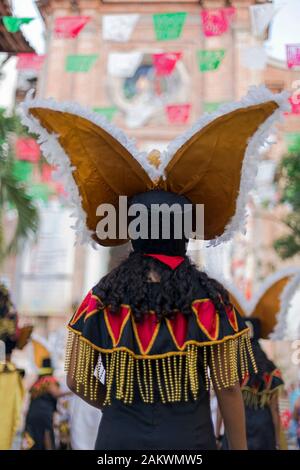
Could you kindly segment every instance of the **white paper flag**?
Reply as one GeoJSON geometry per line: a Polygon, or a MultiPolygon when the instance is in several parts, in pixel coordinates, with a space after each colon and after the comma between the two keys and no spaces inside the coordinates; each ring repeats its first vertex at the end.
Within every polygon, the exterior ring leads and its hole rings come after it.
{"type": "Polygon", "coordinates": [[[143,56],[143,52],[115,53],[110,53],[108,57],[108,65],[107,63],[108,74],[113,77],[123,78],[132,77],[140,64],[141,64],[143,56]]]}
{"type": "Polygon", "coordinates": [[[265,31],[273,17],[275,13],[275,9],[274,5],[269,3],[254,5],[249,6],[250,10],[251,26],[252,32],[255,37],[261,37],[264,35],[265,31]]]}
{"type": "Polygon", "coordinates": [[[125,42],[129,40],[134,29],[139,19],[140,15],[136,14],[126,14],[116,15],[103,15],[102,20],[102,36],[104,40],[120,42],[125,42]]]}
{"type": "Polygon", "coordinates": [[[241,64],[245,67],[252,70],[261,70],[265,69],[267,61],[267,55],[264,48],[260,46],[254,46],[250,47],[245,47],[241,49],[241,64]]]}

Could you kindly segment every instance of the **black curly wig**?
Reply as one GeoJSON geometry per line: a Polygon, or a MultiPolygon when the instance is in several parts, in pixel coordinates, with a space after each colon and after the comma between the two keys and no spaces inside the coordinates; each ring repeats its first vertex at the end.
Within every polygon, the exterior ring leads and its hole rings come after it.
{"type": "Polygon", "coordinates": [[[191,304],[197,297],[197,293],[202,292],[204,296],[209,297],[221,315],[226,314],[225,307],[230,305],[229,297],[227,292],[222,285],[215,280],[208,277],[206,273],[199,271],[186,255],[183,262],[174,270],[173,270],[158,260],[138,252],[132,252],[120,265],[100,280],[94,290],[95,294],[99,296],[105,307],[109,306],[111,311],[115,313],[119,311],[120,305],[125,303],[130,305],[134,318],[138,321],[142,319],[144,314],[153,308],[159,320],[165,317],[171,317],[177,309],[187,316],[191,314],[191,304]],[[153,283],[157,286],[156,294],[154,299],[149,296],[149,284],[153,284],[150,279],[153,275],[159,282],[153,283]]]}

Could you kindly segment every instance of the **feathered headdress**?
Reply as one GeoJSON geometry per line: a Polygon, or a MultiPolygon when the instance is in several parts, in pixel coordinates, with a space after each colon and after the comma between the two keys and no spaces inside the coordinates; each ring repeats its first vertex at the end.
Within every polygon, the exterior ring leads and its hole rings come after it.
{"type": "Polygon", "coordinates": [[[258,319],[260,322],[260,337],[263,339],[273,338],[271,339],[283,339],[286,328],[286,318],[290,302],[296,290],[300,284],[300,272],[299,268],[292,267],[285,268],[276,272],[267,278],[262,284],[260,288],[251,301],[247,301],[238,288],[232,283],[225,279],[222,279],[222,282],[228,291],[230,296],[231,302],[245,319],[258,319]]]}
{"type": "Polygon", "coordinates": [[[273,94],[263,86],[253,87],[241,101],[221,106],[215,113],[203,115],[191,128],[171,142],[165,152],[153,151],[149,154],[139,151],[132,140],[103,117],[84,108],[75,103],[58,103],[52,99],[43,100],[27,98],[23,105],[23,122],[31,132],[38,134],[38,141],[45,156],[50,163],[58,167],[61,173],[68,177],[67,192],[77,208],[78,221],[76,227],[82,241],[90,237],[100,244],[111,246],[125,243],[127,239],[97,239],[96,227],[101,218],[95,214],[100,204],[109,203],[118,208],[118,199],[121,194],[129,197],[155,189],[161,189],[185,196],[192,204],[204,204],[204,238],[214,245],[230,239],[244,226],[246,196],[253,186],[256,174],[258,149],[265,144],[274,124],[289,107],[286,93],[273,94]]]}

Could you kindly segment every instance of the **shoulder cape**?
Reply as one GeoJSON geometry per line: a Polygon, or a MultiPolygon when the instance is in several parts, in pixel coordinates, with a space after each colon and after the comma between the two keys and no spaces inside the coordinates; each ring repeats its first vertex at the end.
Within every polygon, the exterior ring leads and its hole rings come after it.
{"type": "Polygon", "coordinates": [[[235,383],[247,374],[249,359],[255,368],[249,337],[249,330],[235,309],[226,307],[226,315],[220,315],[216,310],[211,300],[206,298],[195,299],[191,306],[192,313],[188,317],[177,310],[171,318],[165,318],[158,322],[154,311],[147,312],[142,321],[136,322],[131,312],[130,306],[125,304],[121,305],[119,313],[115,314],[103,306],[100,298],[91,289],[69,323],[69,337],[67,346],[66,367],[80,389],[89,396],[90,400],[95,399],[99,374],[94,370],[101,367],[101,358],[105,357],[106,385],[106,395],[105,404],[110,404],[112,395],[126,403],[132,403],[136,384],[143,402],[150,403],[154,401],[154,382],[158,384],[160,398],[162,402],[173,402],[197,398],[201,389],[197,365],[201,356],[205,375],[205,388],[209,388],[208,366],[218,388],[227,387],[235,383]]]}

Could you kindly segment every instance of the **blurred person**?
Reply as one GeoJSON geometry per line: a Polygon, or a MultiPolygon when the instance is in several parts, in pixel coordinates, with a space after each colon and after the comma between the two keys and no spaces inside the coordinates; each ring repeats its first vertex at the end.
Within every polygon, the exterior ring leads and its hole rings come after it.
{"type": "MultiPolygon", "coordinates": [[[[294,410],[297,400],[300,396],[300,388],[298,383],[292,383],[289,388],[289,396],[290,410],[294,410]]],[[[292,418],[290,422],[289,433],[290,440],[297,441],[297,424],[295,420],[292,418]]]]}
{"type": "Polygon", "coordinates": [[[56,419],[54,425],[56,432],[56,440],[58,443],[58,450],[70,450],[71,447],[70,423],[71,419],[70,410],[72,398],[71,393],[70,395],[63,397],[62,396],[58,402],[56,419]]]}
{"type": "Polygon", "coordinates": [[[297,399],[294,406],[293,414],[293,418],[296,424],[296,429],[297,443],[299,450],[300,448],[300,398],[297,398],[297,399]]]}
{"type": "Polygon", "coordinates": [[[240,103],[233,103],[212,116],[204,115],[192,128],[172,142],[167,154],[154,150],[147,154],[139,151],[125,135],[102,117],[82,108],[76,103],[66,104],[28,98],[23,105],[23,123],[40,136],[44,154],[65,171],[70,170],[70,191],[77,200],[80,216],[77,226],[95,241],[106,246],[121,245],[131,239],[132,251],[126,259],[93,287],[69,322],[69,337],[66,356],[67,382],[71,390],[88,403],[103,411],[95,449],[215,449],[216,445],[209,404],[210,375],[224,420],[231,449],[246,449],[244,406],[238,378],[244,378],[250,362],[255,370],[249,336],[249,329],[230,303],[228,294],[222,285],[195,267],[187,255],[187,242],[192,233],[181,232],[175,212],[170,219],[170,231],[166,237],[163,230],[164,216],[158,209],[162,205],[169,210],[175,206],[179,214],[191,214],[194,224],[198,205],[203,204],[205,208],[203,238],[214,244],[229,239],[241,228],[246,195],[254,179],[249,176],[255,166],[251,159],[268,137],[270,128],[286,108],[287,98],[284,94],[274,95],[263,87],[252,89],[240,103]],[[120,196],[128,198],[132,214],[138,204],[144,216],[139,224],[136,219],[127,221],[140,236],[132,235],[127,225],[119,232],[123,222],[120,196]],[[113,208],[120,217],[111,225],[119,230],[104,231],[105,215],[97,216],[105,208],[113,208]],[[152,234],[152,214],[158,217],[157,236],[152,234]],[[99,380],[99,369],[104,372],[99,380]]]}
{"type": "MultiPolygon", "coordinates": [[[[251,323],[251,328],[252,336],[251,340],[252,348],[257,368],[257,371],[250,370],[241,382],[241,386],[245,408],[246,423],[247,443],[249,450],[273,450],[287,448],[284,436],[281,429],[279,409],[279,393],[282,389],[284,383],[279,370],[276,366],[267,356],[259,344],[260,332],[260,323],[259,319],[253,318],[247,318],[246,323],[251,323]]],[[[223,440],[222,449],[224,450],[228,449],[228,443],[225,435],[223,440]]],[[[220,435],[219,428],[217,431],[217,439],[220,435]]]]}
{"type": "Polygon", "coordinates": [[[66,396],[70,392],[62,392],[58,381],[53,375],[53,370],[50,357],[42,360],[42,366],[39,370],[37,379],[30,388],[30,402],[26,417],[25,428],[22,446],[23,450],[55,450],[54,419],[54,415],[57,410],[57,402],[60,397],[66,396]]]}
{"type": "Polygon", "coordinates": [[[285,441],[288,442],[289,440],[289,430],[292,418],[292,414],[290,406],[288,391],[286,388],[283,388],[280,393],[279,396],[279,409],[281,428],[284,434],[285,441]]]}
{"type": "Polygon", "coordinates": [[[102,414],[100,410],[88,404],[76,395],[74,395],[71,400],[70,409],[70,437],[72,450],[93,450],[95,446],[98,430],[102,414]]]}
{"type": "Polygon", "coordinates": [[[19,328],[18,323],[18,316],[11,299],[10,293],[4,285],[0,284],[0,342],[3,347],[4,358],[0,358],[0,450],[7,450],[11,449],[20,421],[24,395],[24,390],[22,382],[24,371],[18,369],[12,361],[12,353],[15,348],[23,348],[27,342],[32,331],[32,327],[19,328]]]}

